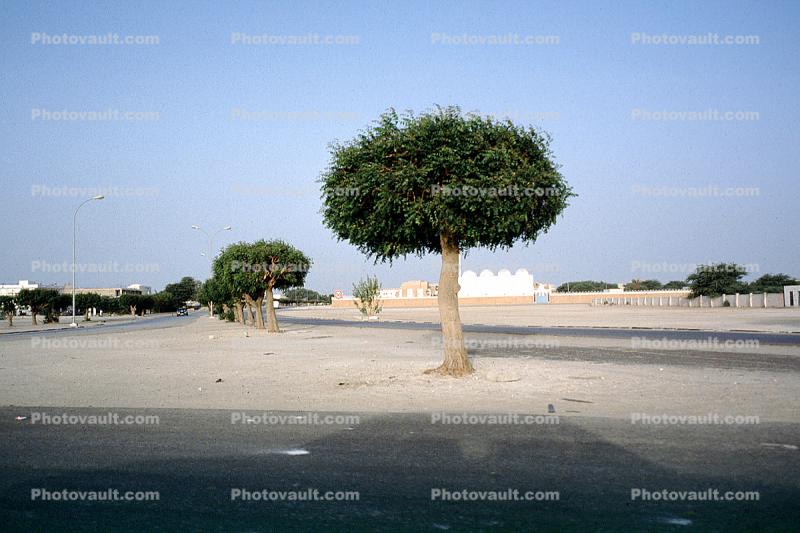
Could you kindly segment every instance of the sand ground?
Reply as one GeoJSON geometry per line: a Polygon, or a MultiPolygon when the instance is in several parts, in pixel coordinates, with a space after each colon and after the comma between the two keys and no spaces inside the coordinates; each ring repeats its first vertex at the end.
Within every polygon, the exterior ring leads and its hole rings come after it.
{"type": "MultiPolygon", "coordinates": [[[[754,415],[765,421],[800,421],[796,392],[800,389],[800,373],[795,370],[707,365],[659,364],[659,351],[634,350],[623,340],[536,336],[536,344],[517,354],[513,343],[505,345],[501,335],[494,339],[505,356],[498,358],[490,347],[475,357],[476,374],[463,380],[422,374],[424,370],[440,363],[439,335],[433,332],[344,327],[285,325],[283,334],[272,334],[200,316],[178,326],[162,329],[107,332],[7,338],[0,341],[0,405],[33,406],[195,408],[308,411],[545,413],[552,403],[560,416],[592,416],[629,418],[632,413],[754,415]],[[567,360],[559,356],[564,352],[575,355],[567,360]]],[[[788,358],[800,358],[800,347],[760,347],[747,357],[755,359],[777,352],[788,358]]],[[[481,314],[468,310],[466,320],[475,320],[481,314]]],[[[493,320],[509,316],[504,309],[493,320]]],[[[728,355],[721,353],[714,355],[724,362],[728,355]]]]}

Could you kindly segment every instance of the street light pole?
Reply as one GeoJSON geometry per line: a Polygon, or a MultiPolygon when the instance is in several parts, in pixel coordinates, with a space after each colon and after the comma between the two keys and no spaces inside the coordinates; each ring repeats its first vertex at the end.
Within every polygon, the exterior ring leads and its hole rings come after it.
{"type": "MultiPolygon", "coordinates": [[[[192,229],[198,230],[205,234],[208,240],[208,253],[201,253],[201,255],[204,255],[211,265],[212,260],[211,256],[213,251],[213,240],[216,235],[223,231],[229,231],[233,228],[229,225],[225,226],[212,234],[210,234],[205,230],[198,225],[191,225],[192,229]]],[[[209,310],[212,318],[213,316],[213,301],[209,303],[209,310]]]]}
{"type": "Polygon", "coordinates": [[[73,218],[73,232],[72,255],[72,321],[70,325],[72,327],[77,327],[76,318],[76,302],[75,281],[76,259],[76,252],[77,216],[78,212],[82,206],[91,201],[104,199],[104,195],[97,195],[82,202],[75,210],[73,218]]]}

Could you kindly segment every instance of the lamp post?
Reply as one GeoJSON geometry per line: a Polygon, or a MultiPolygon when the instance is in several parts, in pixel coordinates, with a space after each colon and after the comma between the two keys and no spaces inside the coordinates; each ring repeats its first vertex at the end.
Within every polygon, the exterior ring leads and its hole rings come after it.
{"type": "MultiPolygon", "coordinates": [[[[192,229],[201,231],[205,234],[208,240],[208,253],[201,253],[210,263],[212,262],[213,242],[214,237],[218,234],[224,231],[229,231],[233,228],[229,225],[225,226],[211,234],[196,224],[191,226],[192,229]]],[[[209,309],[211,316],[209,316],[213,318],[213,301],[209,303],[209,309]]]]}
{"type": "Polygon", "coordinates": [[[81,207],[87,203],[92,201],[105,199],[103,195],[97,195],[82,202],[76,209],[74,213],[73,220],[72,267],[72,321],[70,325],[72,327],[77,327],[76,318],[76,302],[75,281],[76,259],[76,254],[77,214],[81,207]]]}
{"type": "Polygon", "coordinates": [[[211,256],[213,249],[213,240],[216,235],[223,231],[229,231],[233,228],[229,225],[228,225],[218,230],[211,234],[202,228],[198,225],[192,225],[191,228],[200,231],[205,234],[208,240],[208,254],[200,254],[205,255],[208,260],[211,261],[211,256]]]}

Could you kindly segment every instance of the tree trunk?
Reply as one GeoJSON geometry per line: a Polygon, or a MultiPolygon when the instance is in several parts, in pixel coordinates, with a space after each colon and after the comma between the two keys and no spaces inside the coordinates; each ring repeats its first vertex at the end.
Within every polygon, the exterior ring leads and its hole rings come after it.
{"type": "Polygon", "coordinates": [[[136,316],[136,306],[129,306],[130,308],[131,315],[134,317],[136,316]]]}
{"type": "Polygon", "coordinates": [[[438,304],[443,338],[444,356],[444,362],[439,367],[426,371],[426,373],[437,373],[457,377],[471,374],[474,370],[470,361],[465,347],[458,305],[458,293],[459,289],[458,278],[459,249],[456,241],[445,233],[440,236],[442,255],[442,266],[440,274],[438,293],[438,304]]]}
{"type": "Polygon", "coordinates": [[[9,327],[13,327],[13,311],[6,313],[9,325],[9,327]]]}
{"type": "Polygon", "coordinates": [[[256,324],[257,329],[265,329],[265,325],[263,315],[263,310],[262,308],[264,300],[263,296],[255,300],[256,324]]]}
{"type": "Polygon", "coordinates": [[[32,324],[34,326],[38,325],[36,315],[38,310],[32,307],[31,306],[32,324]]]}
{"type": "Polygon", "coordinates": [[[274,305],[273,288],[269,287],[266,292],[266,304],[267,312],[268,332],[273,333],[280,332],[274,305]]]}
{"type": "Polygon", "coordinates": [[[244,314],[244,306],[242,302],[236,302],[235,307],[235,311],[237,319],[238,322],[244,325],[246,325],[244,314]]]}
{"type": "Polygon", "coordinates": [[[214,315],[213,307],[214,305],[213,301],[209,301],[208,303],[209,309],[209,317],[213,317],[214,315]]]}

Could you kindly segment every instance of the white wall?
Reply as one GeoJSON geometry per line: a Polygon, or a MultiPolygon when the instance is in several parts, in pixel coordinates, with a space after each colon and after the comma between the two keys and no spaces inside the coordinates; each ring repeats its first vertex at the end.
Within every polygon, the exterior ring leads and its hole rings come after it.
{"type": "Polygon", "coordinates": [[[507,296],[533,296],[534,292],[533,276],[524,269],[519,269],[513,274],[508,270],[504,269],[499,271],[496,275],[488,270],[483,270],[479,275],[472,271],[465,271],[459,278],[460,290],[457,296],[462,297],[507,296]]]}

